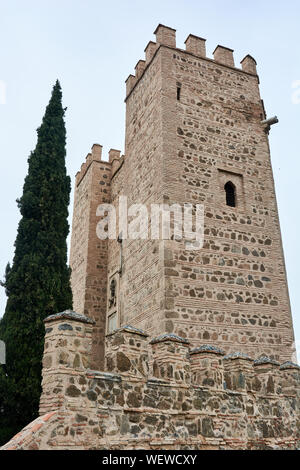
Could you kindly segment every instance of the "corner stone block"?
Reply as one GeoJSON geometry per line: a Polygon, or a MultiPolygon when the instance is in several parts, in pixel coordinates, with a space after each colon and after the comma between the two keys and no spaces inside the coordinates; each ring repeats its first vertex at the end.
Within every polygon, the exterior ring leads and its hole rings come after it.
{"type": "Polygon", "coordinates": [[[223,365],[221,360],[224,353],[224,351],[212,345],[202,345],[202,346],[195,348],[190,351],[191,372],[192,384],[205,387],[210,387],[219,389],[223,389],[223,365]]]}
{"type": "Polygon", "coordinates": [[[146,47],[144,51],[145,53],[145,59],[146,65],[151,61],[153,56],[154,56],[155,52],[158,47],[158,46],[155,42],[151,41],[150,40],[146,47]]]}
{"type": "Polygon", "coordinates": [[[120,158],[121,151],[120,150],[110,149],[109,152],[109,163],[111,163],[115,160],[119,160],[120,158]]]}
{"type": "Polygon", "coordinates": [[[125,82],[126,84],[126,97],[128,96],[135,85],[137,81],[137,77],[131,74],[130,74],[126,80],[125,82]]]}
{"type": "Polygon", "coordinates": [[[88,167],[93,160],[93,158],[92,153],[88,153],[86,157],[86,166],[88,167]]]}
{"type": "Polygon", "coordinates": [[[43,360],[42,381],[42,392],[40,402],[40,414],[44,414],[50,411],[60,408],[64,402],[65,394],[65,390],[70,376],[80,375],[84,374],[90,363],[90,359],[92,344],[92,333],[94,321],[87,317],[67,309],[66,311],[49,316],[44,320],[45,324],[45,339],[43,360]]]}
{"type": "Polygon", "coordinates": [[[132,377],[145,378],[148,376],[149,367],[148,362],[148,335],[143,331],[128,325],[125,326],[114,331],[106,336],[105,365],[105,370],[116,373],[132,377]]]}
{"type": "Polygon", "coordinates": [[[223,357],[224,377],[224,388],[227,389],[237,391],[242,391],[251,390],[251,386],[253,378],[253,360],[247,355],[243,353],[238,352],[230,354],[223,357]]]}
{"type": "Polygon", "coordinates": [[[252,56],[248,55],[244,57],[241,62],[242,68],[243,71],[257,75],[257,71],[256,66],[257,64],[255,60],[252,56]]]}
{"type": "Polygon", "coordinates": [[[111,163],[112,167],[112,174],[114,174],[116,172],[120,165],[120,157],[121,151],[113,149],[110,149],[109,152],[109,163],[111,163]]]}
{"type": "Polygon", "coordinates": [[[137,78],[137,81],[140,78],[143,73],[145,69],[146,62],[143,60],[139,60],[135,67],[135,74],[137,78]]]}
{"type": "Polygon", "coordinates": [[[215,49],[213,53],[215,61],[228,66],[232,67],[236,66],[234,65],[233,50],[223,46],[218,45],[215,49]]]}
{"type": "Polygon", "coordinates": [[[77,313],[69,310],[49,316],[44,320],[45,324],[45,345],[43,362],[45,370],[49,368],[68,368],[84,370],[89,367],[89,354],[91,349],[92,333],[92,329],[94,321],[83,315],[77,313]]]}
{"type": "Polygon", "coordinates": [[[154,32],[156,36],[156,42],[161,45],[170,46],[168,47],[176,48],[176,30],[174,29],[161,24],[159,24],[154,32]]]}
{"type": "Polygon", "coordinates": [[[92,159],[100,162],[101,161],[102,153],[102,145],[95,143],[92,147],[92,159]]]}
{"type": "Polygon", "coordinates": [[[172,334],[164,334],[153,339],[149,342],[152,346],[153,368],[153,376],[160,379],[168,381],[172,381],[189,384],[190,382],[190,363],[188,353],[189,341],[176,335],[171,333],[172,334]]]}
{"type": "Polygon", "coordinates": [[[266,356],[264,356],[259,358],[253,362],[254,372],[252,383],[252,390],[260,394],[266,395],[271,394],[280,394],[280,383],[279,368],[280,364],[276,361],[266,356]]]}
{"type": "Polygon", "coordinates": [[[205,46],[206,39],[201,38],[190,34],[187,38],[185,42],[186,47],[186,51],[194,54],[201,57],[206,57],[206,44],[205,46]]]}
{"type": "Polygon", "coordinates": [[[300,366],[291,362],[285,362],[280,366],[279,371],[279,378],[281,389],[281,394],[289,396],[296,396],[300,397],[300,366]]]}

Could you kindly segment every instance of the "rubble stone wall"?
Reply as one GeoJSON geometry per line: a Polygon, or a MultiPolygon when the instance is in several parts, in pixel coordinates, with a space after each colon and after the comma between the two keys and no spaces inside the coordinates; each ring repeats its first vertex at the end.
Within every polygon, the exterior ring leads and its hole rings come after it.
{"type": "Polygon", "coordinates": [[[204,345],[191,349],[188,341],[173,334],[165,334],[150,340],[146,333],[133,327],[126,326],[107,336],[106,371],[96,371],[86,368],[91,346],[92,320],[73,312],[68,311],[48,317],[46,321],[46,331],[43,376],[43,389],[40,408],[41,417],[31,423],[1,449],[296,449],[299,444],[299,401],[300,367],[288,362],[281,365],[267,356],[254,361],[241,352],[224,356],[224,351],[212,345],[204,345]]]}

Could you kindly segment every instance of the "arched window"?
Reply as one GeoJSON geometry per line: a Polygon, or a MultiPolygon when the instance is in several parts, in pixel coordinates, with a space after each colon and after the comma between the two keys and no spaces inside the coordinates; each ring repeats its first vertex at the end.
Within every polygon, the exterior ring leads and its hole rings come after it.
{"type": "Polygon", "coordinates": [[[226,194],[226,203],[227,205],[232,207],[236,207],[236,192],[234,184],[230,181],[228,181],[224,186],[224,187],[226,194]]]}

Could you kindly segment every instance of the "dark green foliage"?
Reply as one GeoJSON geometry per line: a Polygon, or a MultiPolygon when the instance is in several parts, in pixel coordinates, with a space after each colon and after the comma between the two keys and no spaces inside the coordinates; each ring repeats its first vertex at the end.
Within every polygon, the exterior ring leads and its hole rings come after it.
{"type": "Polygon", "coordinates": [[[19,223],[12,266],[7,266],[3,285],[6,290],[8,297],[5,313],[0,323],[0,338],[6,342],[7,376],[0,370],[0,444],[5,442],[23,427],[38,416],[38,408],[41,389],[41,367],[44,339],[44,318],[49,315],[72,307],[72,295],[70,285],[70,271],[67,265],[67,249],[66,240],[69,230],[67,218],[70,192],[70,178],[66,175],[65,158],[66,134],[62,104],[62,94],[58,80],[55,85],[41,125],[37,131],[38,138],[36,147],[28,159],[29,166],[23,189],[23,195],[17,202],[22,216],[19,223]]]}

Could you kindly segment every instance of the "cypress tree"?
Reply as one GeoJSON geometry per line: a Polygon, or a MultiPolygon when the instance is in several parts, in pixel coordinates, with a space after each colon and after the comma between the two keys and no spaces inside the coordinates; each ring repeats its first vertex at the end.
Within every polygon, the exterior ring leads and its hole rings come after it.
{"type": "Polygon", "coordinates": [[[66,172],[65,160],[66,133],[64,119],[65,110],[62,106],[62,93],[58,80],[53,88],[51,98],[44,115],[41,126],[37,130],[37,142],[35,150],[30,154],[28,161],[28,173],[24,182],[22,197],[17,201],[21,214],[15,245],[15,251],[12,266],[7,266],[3,284],[8,297],[5,313],[0,323],[0,338],[6,342],[7,375],[0,371],[0,442],[4,443],[23,427],[38,416],[38,409],[41,390],[41,375],[44,338],[44,318],[49,315],[72,307],[72,295],[70,285],[70,270],[67,264],[67,247],[66,240],[69,230],[67,218],[71,184],[66,172]]]}

